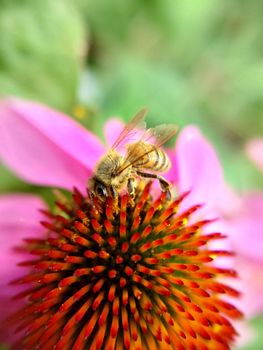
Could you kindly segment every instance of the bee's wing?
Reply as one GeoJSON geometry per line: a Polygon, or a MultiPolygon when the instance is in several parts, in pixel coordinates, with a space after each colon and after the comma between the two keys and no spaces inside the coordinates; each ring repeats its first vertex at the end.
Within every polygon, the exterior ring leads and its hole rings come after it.
{"type": "Polygon", "coordinates": [[[146,155],[154,151],[154,148],[148,151],[144,151],[140,144],[140,142],[148,143],[153,145],[158,148],[163,145],[177,133],[178,127],[173,124],[163,124],[153,128],[151,128],[145,131],[140,140],[134,144],[126,158],[122,166],[121,165],[120,173],[130,166],[137,163],[138,161],[146,155]]]}
{"type": "Polygon", "coordinates": [[[124,144],[136,139],[136,135],[137,135],[139,130],[145,130],[146,126],[145,121],[145,117],[148,111],[145,107],[135,114],[135,115],[131,120],[123,129],[111,147],[113,149],[115,149],[119,147],[124,144]]]}
{"type": "Polygon", "coordinates": [[[155,145],[156,147],[160,147],[163,145],[174,136],[176,135],[178,128],[178,126],[174,124],[162,124],[158,126],[157,127],[148,129],[143,137],[142,141],[145,142],[155,145]]]}

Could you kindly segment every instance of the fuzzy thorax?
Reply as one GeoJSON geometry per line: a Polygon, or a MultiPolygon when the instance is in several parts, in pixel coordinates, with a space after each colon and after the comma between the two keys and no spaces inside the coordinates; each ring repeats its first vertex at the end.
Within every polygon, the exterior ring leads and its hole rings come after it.
{"type": "Polygon", "coordinates": [[[94,175],[91,179],[89,183],[89,188],[94,190],[97,182],[99,182],[105,186],[108,190],[112,185],[118,192],[122,189],[127,185],[127,180],[130,176],[131,168],[128,166],[125,170],[121,172],[119,171],[125,160],[123,156],[115,150],[111,150],[100,159],[95,169],[94,175]]]}

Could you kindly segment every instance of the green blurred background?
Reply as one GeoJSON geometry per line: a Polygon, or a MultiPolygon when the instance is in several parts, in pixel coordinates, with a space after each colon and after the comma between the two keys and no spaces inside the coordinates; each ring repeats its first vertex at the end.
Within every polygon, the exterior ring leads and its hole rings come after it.
{"type": "MultiPolygon", "coordinates": [[[[263,24],[262,20],[263,4],[262,0],[180,0],[99,0],[0,0],[0,96],[15,95],[43,102],[68,114],[101,136],[101,127],[108,117],[118,115],[127,121],[141,106],[146,106],[151,110],[148,119],[149,125],[155,125],[163,121],[176,123],[181,127],[190,123],[196,123],[216,147],[224,167],[226,179],[241,193],[249,189],[263,189],[263,177],[244,155],[244,145],[252,136],[263,136],[263,24]]],[[[4,167],[0,167],[0,192],[33,191],[49,197],[46,190],[24,184],[4,167]]],[[[252,322],[256,332],[253,342],[244,349],[263,350],[263,320],[259,318],[252,322]]]]}

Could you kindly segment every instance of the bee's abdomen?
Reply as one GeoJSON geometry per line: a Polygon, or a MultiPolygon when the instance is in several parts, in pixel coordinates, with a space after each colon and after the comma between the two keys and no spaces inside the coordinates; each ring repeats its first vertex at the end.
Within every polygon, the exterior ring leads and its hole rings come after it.
{"type": "Polygon", "coordinates": [[[150,157],[148,164],[146,164],[146,168],[150,168],[157,171],[164,172],[166,171],[170,168],[171,164],[168,155],[159,148],[154,147],[154,148],[153,152],[149,153],[149,159],[150,157]]]}
{"type": "Polygon", "coordinates": [[[133,163],[133,167],[137,168],[146,169],[151,169],[156,171],[163,172],[167,171],[170,167],[171,163],[169,158],[167,154],[159,148],[154,146],[154,145],[141,142],[140,143],[140,151],[137,145],[137,151],[139,151],[144,155],[139,159],[135,162],[133,163]]]}

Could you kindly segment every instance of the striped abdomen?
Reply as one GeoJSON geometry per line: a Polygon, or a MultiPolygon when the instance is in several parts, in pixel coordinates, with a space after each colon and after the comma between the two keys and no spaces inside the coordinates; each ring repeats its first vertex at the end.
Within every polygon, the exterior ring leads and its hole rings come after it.
{"type": "Polygon", "coordinates": [[[134,168],[143,169],[151,169],[155,171],[164,172],[169,169],[171,165],[170,160],[167,154],[159,148],[151,144],[146,143],[142,142],[138,142],[136,143],[127,145],[127,158],[134,168]]]}

